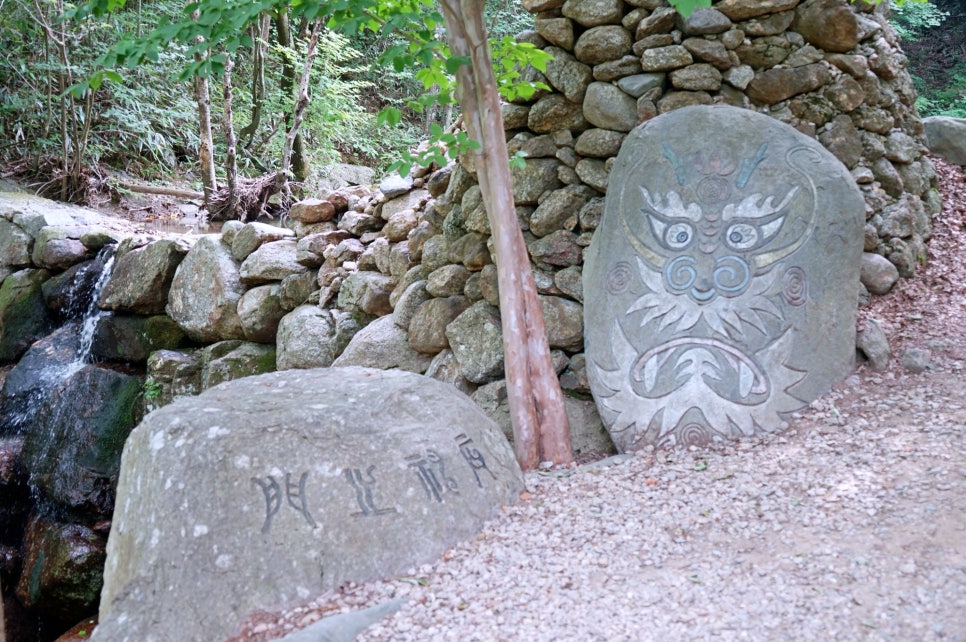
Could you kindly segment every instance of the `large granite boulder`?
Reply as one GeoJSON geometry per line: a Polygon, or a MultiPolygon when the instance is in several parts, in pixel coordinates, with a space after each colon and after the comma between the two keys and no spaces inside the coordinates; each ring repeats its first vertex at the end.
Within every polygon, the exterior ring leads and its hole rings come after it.
{"type": "MultiPolygon", "coordinates": [[[[307,271],[307,267],[297,262],[297,242],[292,239],[283,239],[265,243],[249,254],[239,268],[240,281],[248,285],[257,285],[282,280],[287,276],[307,271]]],[[[247,227],[238,233],[240,237],[247,227]]],[[[233,250],[235,241],[233,240],[233,250]]]]}
{"type": "Polygon", "coordinates": [[[435,559],[443,550],[477,533],[484,521],[498,515],[500,506],[515,501],[524,484],[510,448],[496,427],[467,397],[445,384],[410,373],[351,368],[282,371],[228,383],[194,397],[180,400],[149,415],[127,440],[107,556],[99,624],[92,639],[102,642],[147,642],[226,639],[253,610],[280,608],[347,583],[390,577],[435,559]]]}
{"type": "Polygon", "coordinates": [[[941,116],[932,116],[922,120],[930,152],[945,159],[949,162],[966,167],[966,119],[941,116]]]}
{"type": "Polygon", "coordinates": [[[864,201],[848,170],[819,143],[784,124],[754,112],[723,106],[698,106],[663,115],[634,130],[625,142],[612,172],[605,213],[588,250],[583,271],[586,365],[597,407],[618,448],[625,451],[651,444],[663,447],[697,444],[778,429],[785,414],[803,407],[851,371],[855,355],[855,325],[864,222],[864,201]]]}
{"type": "Polygon", "coordinates": [[[166,310],[192,340],[202,343],[208,343],[224,339],[242,338],[244,333],[237,311],[238,302],[245,290],[239,276],[239,269],[232,257],[229,248],[215,236],[205,236],[198,240],[178,267],[173,280],[166,310]]]}
{"type": "Polygon", "coordinates": [[[127,312],[144,315],[163,314],[167,304],[168,294],[178,266],[190,249],[189,243],[182,239],[162,239],[127,252],[117,260],[110,278],[101,294],[99,304],[102,309],[127,312]]]}
{"type": "Polygon", "coordinates": [[[337,366],[360,366],[385,369],[395,368],[420,373],[425,372],[432,359],[431,356],[418,352],[409,345],[407,332],[393,323],[393,317],[389,315],[378,319],[355,333],[348,344],[332,365],[337,366]]]}
{"type": "Polygon", "coordinates": [[[276,365],[278,370],[298,368],[304,369],[330,366],[346,347],[353,336],[359,331],[360,327],[351,314],[338,310],[329,310],[310,305],[301,305],[283,317],[278,327],[276,365]]]}

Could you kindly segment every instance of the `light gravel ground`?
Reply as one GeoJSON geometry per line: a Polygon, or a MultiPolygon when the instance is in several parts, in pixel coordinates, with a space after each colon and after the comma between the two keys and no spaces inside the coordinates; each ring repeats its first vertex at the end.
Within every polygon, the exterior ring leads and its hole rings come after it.
{"type": "Polygon", "coordinates": [[[966,641],[966,267],[966,180],[941,164],[944,181],[954,190],[931,247],[933,262],[920,278],[903,282],[895,295],[877,300],[862,316],[878,318],[898,356],[911,346],[932,351],[931,368],[920,374],[905,373],[896,358],[887,372],[875,373],[864,368],[794,419],[781,434],[742,441],[715,451],[643,452],[576,469],[528,475],[525,496],[474,539],[447,552],[438,563],[421,567],[396,580],[346,587],[286,613],[253,620],[239,640],[267,641],[327,616],[406,596],[408,605],[360,635],[359,641],[529,641],[827,640],[966,641]]]}
{"type": "Polygon", "coordinates": [[[529,498],[509,508],[475,539],[446,553],[438,564],[424,566],[397,580],[350,587],[282,617],[272,629],[279,632],[306,625],[323,613],[345,612],[404,595],[410,600],[402,610],[365,631],[359,641],[494,640],[966,640],[966,406],[963,401],[962,360],[959,369],[882,381],[883,394],[854,398],[847,390],[828,396],[781,436],[745,442],[714,453],[647,453],[578,470],[527,476],[529,498]]]}

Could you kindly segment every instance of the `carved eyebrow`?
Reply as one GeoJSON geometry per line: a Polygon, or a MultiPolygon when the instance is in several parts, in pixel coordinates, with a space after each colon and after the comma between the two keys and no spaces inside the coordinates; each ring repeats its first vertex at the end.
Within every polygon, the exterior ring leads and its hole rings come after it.
{"type": "Polygon", "coordinates": [[[701,221],[702,216],[702,212],[699,206],[695,202],[685,207],[679,194],[672,191],[667,192],[666,203],[662,203],[659,197],[652,198],[647,189],[643,187],[639,187],[644,200],[652,211],[664,217],[674,219],[686,219],[695,222],[701,221]]]}
{"type": "Polygon", "coordinates": [[[746,198],[736,205],[731,203],[722,209],[722,217],[725,222],[735,218],[752,219],[758,219],[767,217],[777,213],[784,208],[798,191],[800,187],[794,186],[777,206],[773,205],[774,195],[763,199],[761,194],[754,194],[746,198]]]}

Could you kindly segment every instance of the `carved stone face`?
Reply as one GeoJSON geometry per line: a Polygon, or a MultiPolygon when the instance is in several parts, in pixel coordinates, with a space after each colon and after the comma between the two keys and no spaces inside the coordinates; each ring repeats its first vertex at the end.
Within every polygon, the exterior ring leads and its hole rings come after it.
{"type": "Polygon", "coordinates": [[[777,428],[782,414],[803,406],[851,368],[858,258],[861,248],[862,199],[844,167],[818,144],[776,121],[741,109],[704,107],[675,111],[635,130],[625,143],[611,176],[605,214],[587,256],[584,271],[588,369],[599,410],[619,447],[626,450],[648,443],[667,445],[703,442],[777,428]],[[834,316],[837,336],[818,331],[808,325],[831,313],[830,306],[843,309],[834,316]],[[808,363],[825,341],[832,348],[831,367],[808,363]],[[815,178],[832,176],[840,200],[833,208],[823,204],[831,190],[815,178]],[[695,129],[695,121],[720,134],[698,138],[681,133],[695,129]]]}

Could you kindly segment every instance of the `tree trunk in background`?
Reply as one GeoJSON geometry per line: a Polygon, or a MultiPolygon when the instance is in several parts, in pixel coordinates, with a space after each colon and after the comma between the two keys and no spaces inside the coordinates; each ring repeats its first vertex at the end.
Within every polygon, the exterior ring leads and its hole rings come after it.
{"type": "MultiPolygon", "coordinates": [[[[309,82],[312,68],[317,51],[317,46],[322,27],[321,20],[316,20],[312,25],[302,70],[299,78],[298,89],[294,108],[291,114],[290,125],[288,129],[284,143],[281,167],[278,173],[278,181],[279,191],[287,198],[291,196],[286,182],[290,167],[294,166],[298,153],[297,143],[301,140],[298,132],[303,118],[305,109],[309,102],[309,82]]],[[[295,179],[299,180],[297,172],[295,179]]]]}
{"type": "Polygon", "coordinates": [[[242,141],[243,146],[250,146],[260,125],[266,89],[265,82],[265,57],[267,40],[269,36],[270,18],[266,13],[259,17],[258,23],[252,27],[253,36],[251,99],[251,112],[249,124],[240,131],[238,138],[242,141]]]}
{"type": "Polygon", "coordinates": [[[226,205],[225,209],[229,218],[240,218],[244,222],[247,214],[239,211],[239,198],[237,176],[236,147],[236,138],[233,119],[233,100],[232,73],[234,66],[234,59],[230,55],[226,61],[223,82],[223,95],[224,111],[222,123],[222,129],[226,144],[225,172],[228,192],[226,205]]]}
{"type": "MultiPolygon", "coordinates": [[[[217,182],[215,171],[213,152],[213,142],[211,126],[210,100],[209,87],[207,78],[199,75],[195,79],[195,96],[198,107],[199,121],[199,158],[201,175],[206,207],[213,192],[217,190],[217,182]]],[[[205,58],[201,52],[197,52],[194,59],[200,62],[205,58]]],[[[197,19],[199,12],[195,12],[192,18],[197,19]]]]}
{"type": "MultiPolygon", "coordinates": [[[[291,144],[292,155],[290,163],[286,164],[285,171],[291,168],[295,180],[304,181],[308,174],[308,164],[306,159],[305,146],[301,135],[296,129],[295,139],[291,144]]],[[[275,18],[278,45],[291,51],[295,52],[295,42],[292,32],[288,12],[280,11],[275,18]]],[[[291,97],[296,84],[296,72],[294,63],[285,56],[280,81],[280,88],[283,95],[291,97]]],[[[285,114],[284,130],[291,130],[295,108],[285,114]]]]}
{"type": "Polygon", "coordinates": [[[452,55],[470,57],[471,65],[461,66],[457,72],[458,95],[469,137],[481,143],[481,149],[474,151],[480,187],[490,222],[496,255],[505,360],[507,391],[517,459],[524,470],[531,470],[544,461],[567,465],[573,461],[568,420],[558,379],[552,364],[543,318],[526,248],[516,215],[499,97],[483,21],[483,0],[441,0],[452,55]]]}

